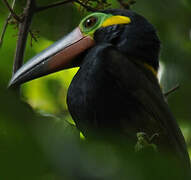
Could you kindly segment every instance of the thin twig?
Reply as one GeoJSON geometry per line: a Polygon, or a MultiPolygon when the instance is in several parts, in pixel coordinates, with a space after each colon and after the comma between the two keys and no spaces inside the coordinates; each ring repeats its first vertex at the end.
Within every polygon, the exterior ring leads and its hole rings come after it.
{"type": "Polygon", "coordinates": [[[131,6],[136,3],[136,0],[129,0],[126,2],[123,1],[125,0],[118,0],[118,1],[123,8],[126,9],[130,9],[131,6]]]}
{"type": "Polygon", "coordinates": [[[37,38],[32,30],[29,30],[29,33],[31,37],[31,43],[30,41],[31,48],[33,44],[32,41],[34,40],[36,42],[39,40],[37,39],[38,37],[37,38]]]}
{"type": "Polygon", "coordinates": [[[22,19],[14,12],[12,8],[7,1],[8,0],[3,0],[3,1],[9,10],[11,14],[11,16],[17,20],[17,21],[21,23],[22,21],[22,19]]]}
{"type": "Polygon", "coordinates": [[[75,1],[76,0],[64,0],[66,1],[57,2],[46,6],[38,7],[36,10],[36,12],[41,12],[39,11],[47,10],[47,9],[55,7],[60,6],[64,4],[71,3],[75,1]]]}
{"type": "Polygon", "coordinates": [[[84,4],[80,1],[79,0],[75,0],[75,2],[79,4],[83,7],[88,11],[94,12],[99,10],[94,8],[93,8],[90,6],[84,4]]]}
{"type": "MultiPolygon", "coordinates": [[[[8,24],[9,21],[11,17],[11,13],[9,13],[8,17],[7,17],[3,26],[3,29],[0,36],[0,48],[1,46],[2,45],[5,34],[8,24]]],[[[11,9],[14,9],[15,3],[16,0],[13,0],[12,4],[11,9]]]]}
{"type": "Polygon", "coordinates": [[[166,97],[177,90],[178,88],[179,90],[180,86],[179,84],[177,85],[176,86],[165,93],[164,94],[165,98],[166,97]]]}

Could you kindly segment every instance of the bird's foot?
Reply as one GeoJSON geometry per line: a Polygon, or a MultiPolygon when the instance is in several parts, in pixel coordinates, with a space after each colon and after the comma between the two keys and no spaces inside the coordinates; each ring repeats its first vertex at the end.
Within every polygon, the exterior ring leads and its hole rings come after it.
{"type": "Polygon", "coordinates": [[[137,135],[137,142],[135,146],[135,152],[139,152],[147,149],[151,149],[155,152],[159,151],[157,150],[157,146],[154,144],[152,142],[154,138],[159,136],[159,134],[158,133],[154,133],[150,138],[145,132],[139,132],[135,135],[137,135]]]}

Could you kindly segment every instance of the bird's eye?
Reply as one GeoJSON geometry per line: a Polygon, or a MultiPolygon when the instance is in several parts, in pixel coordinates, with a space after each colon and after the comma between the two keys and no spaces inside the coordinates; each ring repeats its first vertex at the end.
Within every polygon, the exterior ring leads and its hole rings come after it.
{"type": "Polygon", "coordinates": [[[97,21],[97,17],[93,16],[91,17],[89,17],[89,18],[85,20],[84,25],[86,28],[90,28],[94,26],[95,25],[97,21]]]}

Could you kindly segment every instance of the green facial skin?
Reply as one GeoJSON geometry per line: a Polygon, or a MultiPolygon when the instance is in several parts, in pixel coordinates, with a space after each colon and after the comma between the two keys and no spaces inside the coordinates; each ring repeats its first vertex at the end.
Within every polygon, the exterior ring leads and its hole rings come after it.
{"type": "Polygon", "coordinates": [[[84,36],[88,36],[92,37],[93,40],[94,32],[101,27],[104,21],[108,18],[112,16],[111,14],[99,13],[93,13],[87,16],[80,22],[79,27],[81,31],[84,36]],[[91,17],[93,17],[97,18],[97,22],[92,26],[87,28],[87,27],[84,26],[85,21],[91,17]]]}

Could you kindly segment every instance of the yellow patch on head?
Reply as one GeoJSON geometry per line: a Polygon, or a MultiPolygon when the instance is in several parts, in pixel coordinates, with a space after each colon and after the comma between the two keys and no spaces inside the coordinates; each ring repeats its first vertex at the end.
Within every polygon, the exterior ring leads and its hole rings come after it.
{"type": "Polygon", "coordinates": [[[112,16],[108,18],[103,22],[102,27],[105,27],[113,25],[122,24],[127,24],[131,23],[131,19],[129,17],[116,15],[117,16],[112,16]]]}

